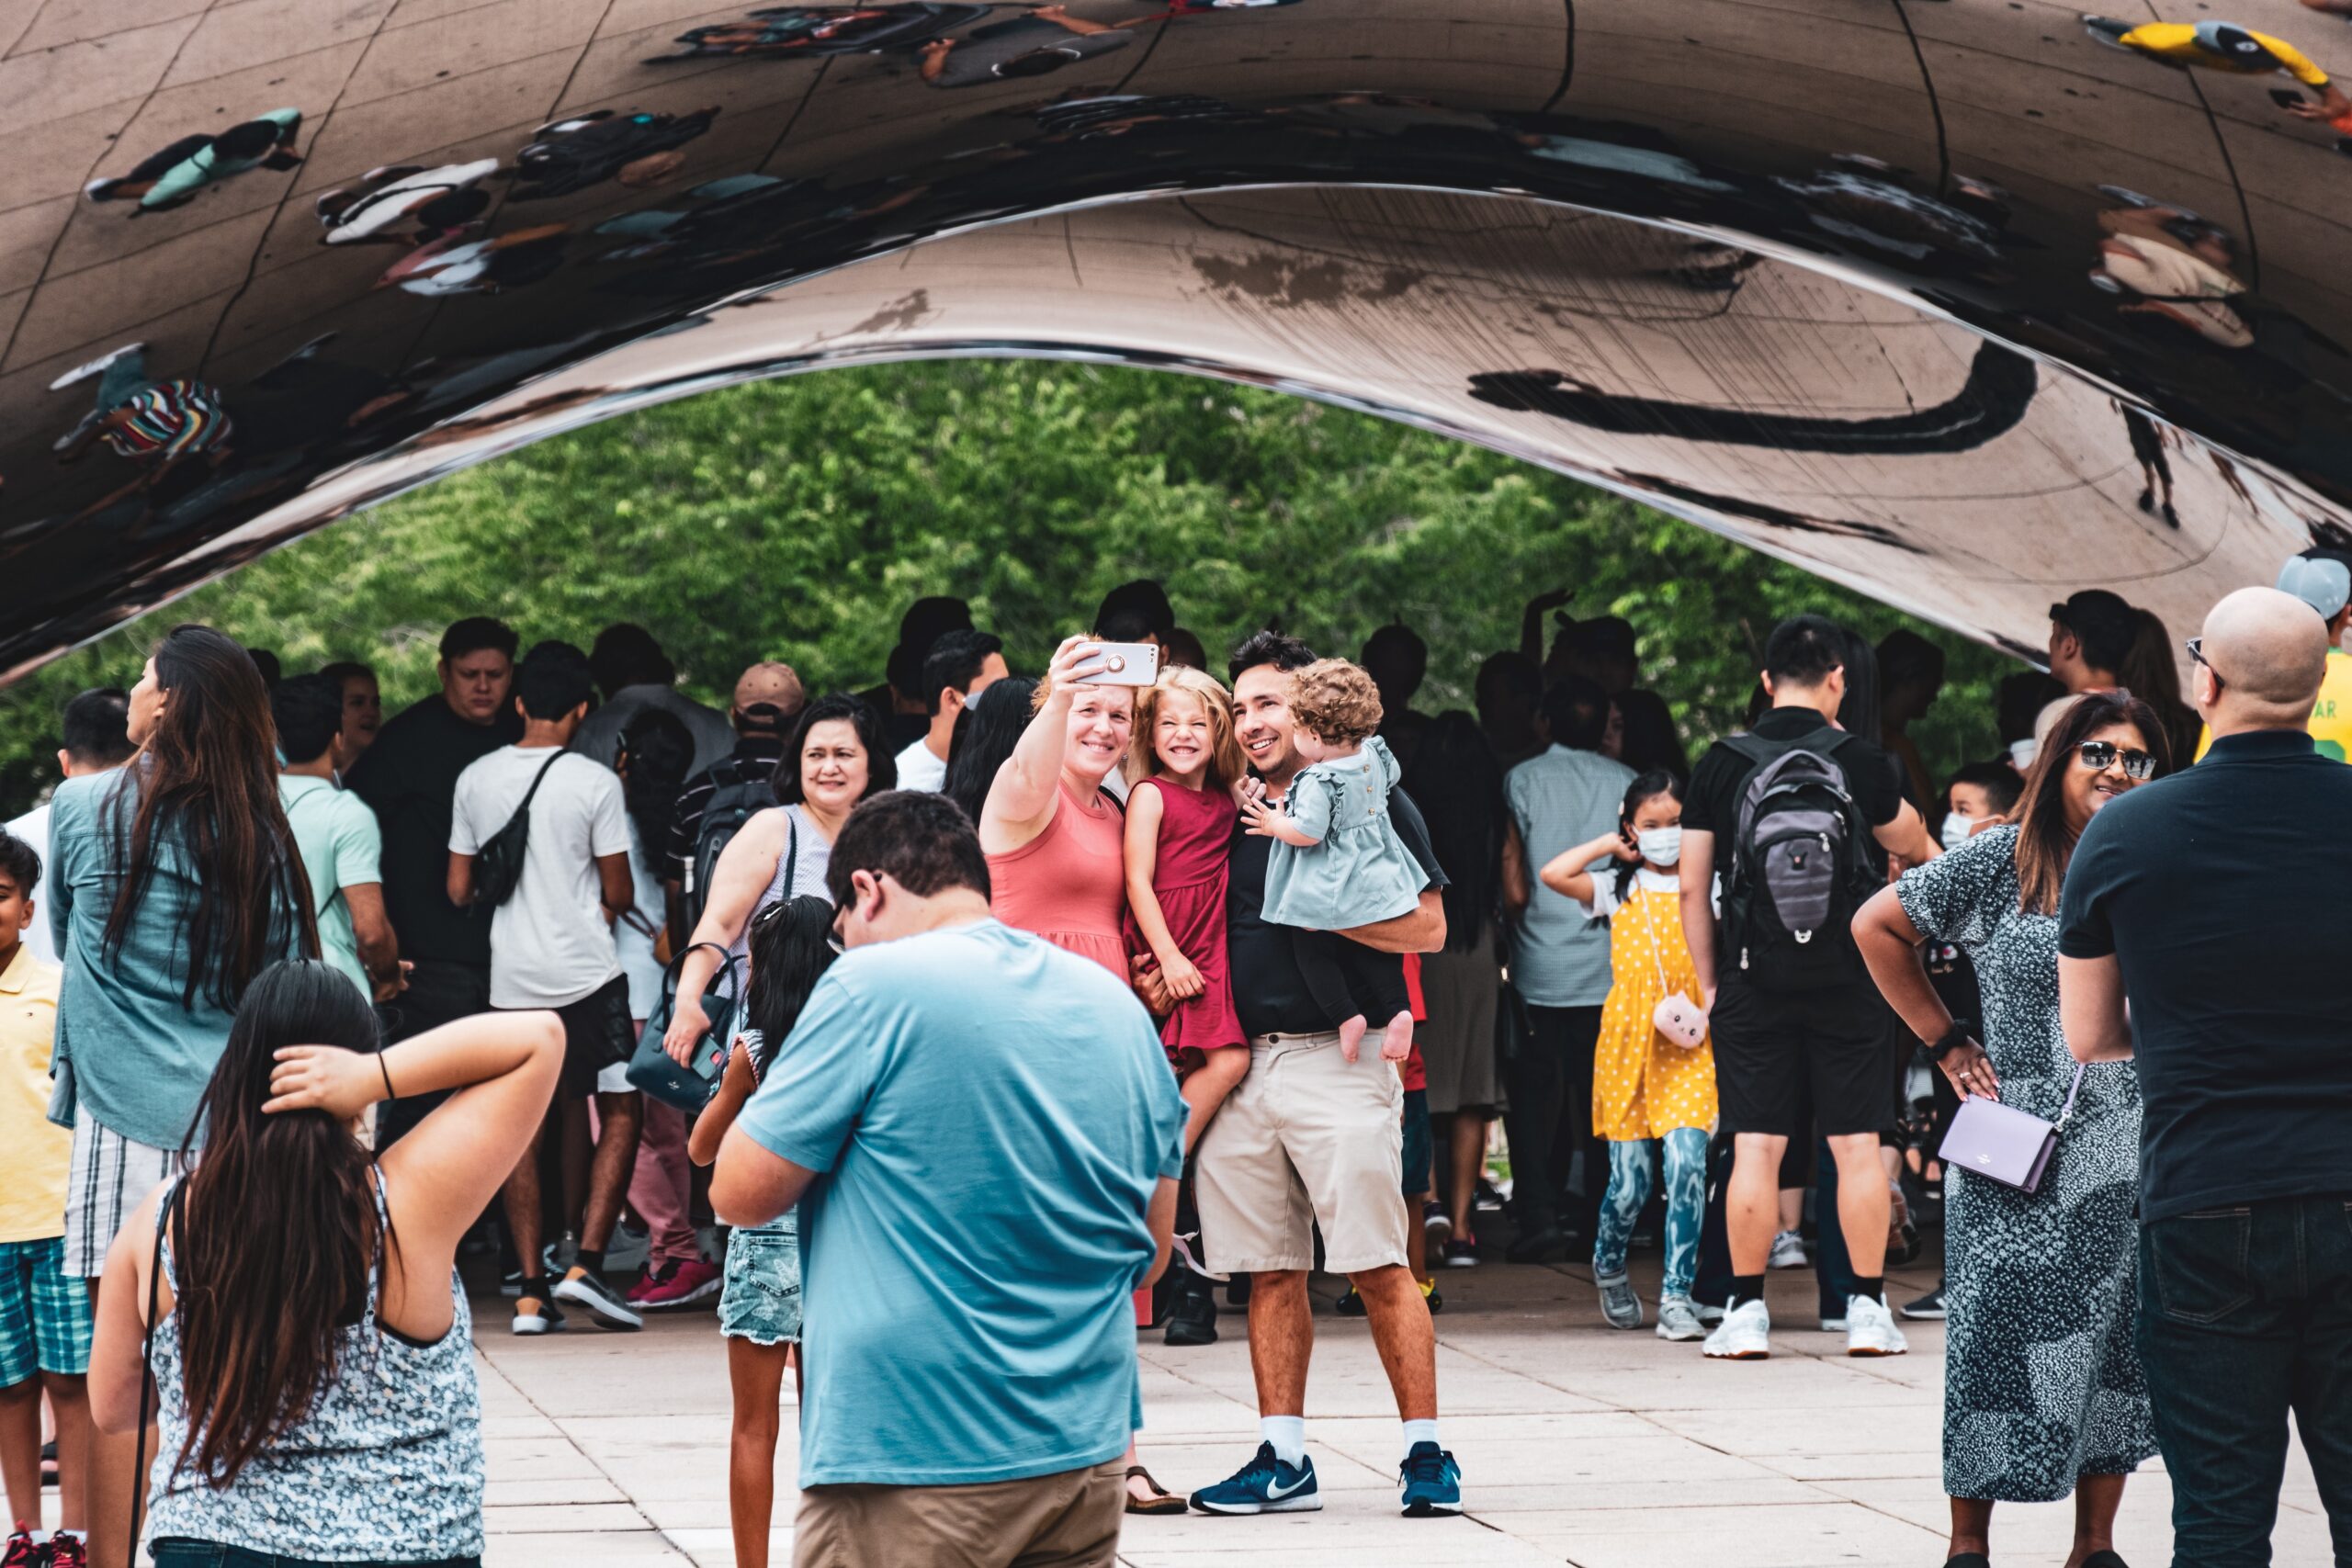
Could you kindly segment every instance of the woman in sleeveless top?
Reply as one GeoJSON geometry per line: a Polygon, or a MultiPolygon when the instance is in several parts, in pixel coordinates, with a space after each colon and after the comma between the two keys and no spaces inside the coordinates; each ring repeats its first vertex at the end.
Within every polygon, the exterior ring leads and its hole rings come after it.
{"type": "Polygon", "coordinates": [[[302,960],[272,965],[249,987],[198,1111],[206,1136],[201,1162],[153,1190],[126,1222],[108,1256],[90,1373],[92,1416],[104,1429],[124,1434],[139,1426],[152,1371],[158,1424],[149,1527],[157,1564],[419,1563],[470,1568],[482,1550],[483,1452],[466,1300],[454,1269],[457,1244],[527,1145],[552,1094],[562,1055],[562,1027],[551,1011],[490,1013],[462,1020],[374,1055],[378,1025],[366,998],[327,964],[302,960]],[[378,1162],[359,1140],[365,1111],[388,1096],[456,1090],[378,1162]]]}
{"type": "Polygon", "coordinates": [[[842,693],[821,697],[805,710],[773,777],[779,807],[754,814],[727,845],[713,870],[708,898],[680,970],[665,1049],[683,1064],[710,1025],[700,1001],[723,962],[718,947],[740,963],[748,962],[750,922],[762,908],[802,894],[829,897],[824,878],[834,837],[859,800],[896,786],[895,759],[884,741],[881,721],[862,700],[842,693]]]}
{"type": "MultiPolygon", "coordinates": [[[[978,832],[989,868],[992,909],[999,919],[1096,962],[1131,984],[1123,932],[1126,913],[1123,812],[1102,788],[1102,781],[1125,761],[1133,736],[1135,688],[1089,683],[1081,678],[1101,667],[1093,639],[1074,636],[1060,644],[1039,687],[1036,713],[989,789],[978,832]]],[[[1167,1493],[1136,1463],[1132,1446],[1127,1456],[1130,1513],[1183,1512],[1184,1501],[1167,1493]]],[[[1136,1292],[1137,1323],[1150,1321],[1149,1292],[1136,1292]]]]}

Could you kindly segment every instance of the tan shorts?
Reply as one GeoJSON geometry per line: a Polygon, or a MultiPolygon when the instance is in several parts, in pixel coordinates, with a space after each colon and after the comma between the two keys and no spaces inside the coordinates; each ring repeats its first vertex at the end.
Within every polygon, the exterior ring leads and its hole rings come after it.
{"type": "Polygon", "coordinates": [[[963,1485],[900,1486],[872,1484],[820,1485],[801,1492],[794,1529],[794,1568],[1114,1568],[1125,1501],[1125,1464],[1124,1461],[1023,1480],[963,1485]]]}
{"type": "Polygon", "coordinates": [[[1303,1270],[1313,1267],[1313,1226],[1321,1226],[1327,1270],[1343,1274],[1408,1263],[1405,1207],[1400,1195],[1402,1089],[1396,1067],[1380,1056],[1376,1038],[1368,1035],[1356,1064],[1342,1060],[1336,1032],[1255,1036],[1250,1070],[1226,1100],[1197,1147],[1195,1192],[1208,1268],[1220,1273],[1303,1270]]]}

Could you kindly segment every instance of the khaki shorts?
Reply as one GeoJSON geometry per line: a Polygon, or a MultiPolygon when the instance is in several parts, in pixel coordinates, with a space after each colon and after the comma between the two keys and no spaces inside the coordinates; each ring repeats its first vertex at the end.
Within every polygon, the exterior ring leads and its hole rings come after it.
{"type": "Polygon", "coordinates": [[[1327,1270],[1343,1274],[1408,1263],[1406,1215],[1400,1193],[1402,1089],[1396,1067],[1380,1056],[1375,1036],[1367,1035],[1356,1064],[1342,1059],[1336,1032],[1255,1036],[1250,1070],[1226,1100],[1197,1147],[1195,1191],[1208,1268],[1219,1273],[1304,1270],[1313,1267],[1313,1226],[1321,1226],[1327,1270]]]}
{"type": "Polygon", "coordinates": [[[813,1486],[801,1492],[794,1530],[794,1568],[1114,1568],[1126,1497],[1124,1461],[1023,1480],[963,1485],[911,1486],[842,1484],[813,1486]]]}

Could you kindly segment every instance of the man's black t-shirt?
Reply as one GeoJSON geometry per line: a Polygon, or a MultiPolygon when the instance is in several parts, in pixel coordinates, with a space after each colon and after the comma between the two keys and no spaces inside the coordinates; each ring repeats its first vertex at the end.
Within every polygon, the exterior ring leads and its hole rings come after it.
{"type": "Polygon", "coordinates": [[[2078,842],[2064,883],[2059,952],[2067,958],[2117,958],[2130,1007],[2143,1111],[2141,1204],[2143,1221],[2266,1199],[2352,1194],[2352,964],[2346,964],[2343,903],[2352,874],[2352,769],[2320,755],[2304,731],[2259,731],[2219,738],[2199,765],[2127,793],[2096,814],[2078,842]]]}
{"type": "MultiPolygon", "coordinates": [[[[1248,1035],[1320,1032],[1329,1027],[1323,1009],[1315,1001],[1297,965],[1293,945],[1295,928],[1264,922],[1261,918],[1272,840],[1250,834],[1238,821],[1231,839],[1227,917],[1230,978],[1240,1024],[1248,1035]]],[[[1425,873],[1428,889],[1443,889],[1449,882],[1437,862],[1424,818],[1402,789],[1390,790],[1389,811],[1392,826],[1425,873]]]]}
{"type": "Polygon", "coordinates": [[[404,959],[489,964],[491,923],[488,911],[459,910],[447,897],[447,878],[455,784],[460,773],[479,757],[520,739],[522,722],[509,706],[493,724],[477,726],[459,717],[437,692],[387,721],[349,777],[348,785],[375,811],[382,835],[382,884],[387,913],[404,959]]]}

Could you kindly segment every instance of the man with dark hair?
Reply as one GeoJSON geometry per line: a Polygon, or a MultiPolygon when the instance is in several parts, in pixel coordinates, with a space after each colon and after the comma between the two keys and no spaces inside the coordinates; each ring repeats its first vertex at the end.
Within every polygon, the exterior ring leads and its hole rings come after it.
{"type": "Polygon", "coordinates": [[[1409,705],[1426,679],[1428,647],[1415,632],[1400,623],[1392,623],[1377,628],[1364,642],[1357,662],[1370,674],[1379,693],[1383,716],[1378,734],[1396,756],[1400,768],[1409,769],[1419,740],[1430,721],[1430,716],[1412,709],[1409,705]]]}
{"type": "Polygon", "coordinates": [[[1622,694],[1638,683],[1635,628],[1623,616],[1603,615],[1577,621],[1564,628],[1559,641],[1566,648],[1566,672],[1593,680],[1611,698],[1622,694]]]}
{"type": "Polygon", "coordinates": [[[1479,722],[1506,770],[1541,753],[1549,744],[1537,729],[1538,710],[1544,690],[1543,675],[1533,660],[1518,652],[1508,651],[1493,654],[1481,664],[1475,681],[1474,698],[1479,722]]]}
{"type": "MultiPolygon", "coordinates": [[[[62,779],[107,772],[119,765],[136,750],[128,735],[129,694],[117,686],[85,689],[68,701],[62,713],[61,747],[55,756],[62,779]]],[[[49,849],[51,805],[46,801],[6,824],[6,831],[26,843],[45,861],[49,849]]],[[[49,919],[33,919],[25,929],[25,944],[40,963],[55,965],[59,963],[49,919]]]]}
{"type": "Polygon", "coordinates": [[[2064,684],[2069,696],[2089,691],[2114,690],[2121,684],[2118,672],[2130,650],[2137,627],[2131,605],[2119,595],[2104,590],[2083,590],[2050,608],[2049,671],[2064,684]]]}
{"type": "Polygon", "coordinates": [[[1814,1116],[1837,1164],[1839,1224],[1855,1281],[1846,1307],[1849,1355],[1900,1355],[1908,1348],[1883,1300],[1883,1267],[1891,1208],[1878,1135],[1892,1127],[1885,1008],[1861,963],[1849,927],[1870,872],[1885,878],[1880,848],[1915,864],[1939,852],[1903,793],[1898,766],[1882,749],[1833,725],[1845,694],[1846,634],[1831,621],[1808,614],[1781,623],[1767,638],[1761,677],[1771,705],[1747,733],[1715,742],[1693,772],[1684,812],[1680,863],[1682,923],[1712,1025],[1724,1129],[1736,1139],[1725,1211],[1734,1282],[1729,1309],[1704,1346],[1707,1357],[1744,1360],[1770,1355],[1770,1320],[1761,1284],[1779,1224],[1780,1170],[1791,1138],[1813,1134],[1797,1123],[1800,1078],[1810,1079],[1814,1116]],[[1815,778],[1785,797],[1817,804],[1835,787],[1852,804],[1834,813],[1849,842],[1829,863],[1836,879],[1822,928],[1798,932],[1777,915],[1770,895],[1774,863],[1749,864],[1748,828],[1770,829],[1772,813],[1796,814],[1755,796],[1750,785],[1770,767],[1786,779],[1815,778]],[[1724,912],[1719,921],[1713,894],[1716,870],[1724,871],[1724,912]]]}
{"type": "Polygon", "coordinates": [[[958,715],[989,685],[1009,673],[1000,640],[994,634],[967,630],[948,632],[933,643],[924,660],[921,681],[929,706],[929,724],[925,734],[897,754],[898,788],[935,792],[944,786],[947,755],[958,715]]]}
{"type": "Polygon", "coordinates": [[[1148,642],[1164,648],[1176,628],[1176,618],[1172,604],[1161,583],[1153,579],[1137,579],[1120,584],[1109,592],[1099,605],[1091,625],[1096,636],[1106,641],[1148,642]]]}
{"type": "Polygon", "coordinates": [[[1148,1016],[1101,966],[992,918],[987,865],[975,829],[944,795],[893,790],[860,803],[836,835],[826,875],[848,952],[825,973],[720,1149],[710,1190],[714,1211],[729,1224],[762,1224],[799,1203],[806,1316],[828,1327],[807,1343],[796,1550],[799,1561],[847,1565],[945,1560],[984,1542],[989,1562],[1112,1562],[1127,1496],[1123,1458],[1141,1410],[1130,1292],[1154,1280],[1168,1258],[1186,1114],[1148,1016]]]}
{"type": "Polygon", "coordinates": [[[974,629],[968,604],[958,597],[933,595],[917,599],[901,616],[898,638],[886,663],[885,683],[861,694],[869,706],[885,719],[885,733],[894,751],[916,741],[928,728],[927,699],[921,689],[923,661],[934,642],[950,632],[974,629]]]}
{"type": "MultiPolygon", "coordinates": [[[[1607,1147],[1595,1132],[1590,1102],[1601,1013],[1611,982],[1609,931],[1575,901],[1537,882],[1512,938],[1510,976],[1527,1007],[1530,1035],[1510,1066],[1508,1132],[1512,1154],[1517,1235],[1506,1255],[1513,1262],[1550,1262],[1565,1256],[1571,1236],[1560,1221],[1576,1154],[1583,1155],[1576,1233],[1588,1242],[1595,1235],[1608,1162],[1607,1147]]],[[[1505,782],[1507,799],[1532,869],[1613,829],[1633,771],[1600,752],[1611,708],[1610,695],[1590,677],[1569,674],[1543,695],[1540,712],[1550,743],[1544,751],[1510,769],[1505,782]]]]}
{"type": "MultiPolygon", "coordinates": [[[[450,904],[445,871],[457,779],[473,761],[519,739],[522,725],[510,699],[518,639],[511,627],[491,617],[474,616],[453,623],[441,637],[437,671],[441,688],[383,723],[375,740],[349,771],[345,784],[372,809],[381,832],[382,898],[408,970],[406,989],[383,1010],[389,1042],[396,1043],[458,1019],[490,1010],[490,921],[485,914],[450,904]]],[[[439,1097],[423,1096],[389,1101],[379,1110],[378,1145],[387,1146],[431,1110],[439,1097]]]]}
{"type": "MultiPolygon", "coordinates": [[[[1271,841],[1237,823],[1231,842],[1227,908],[1229,968],[1237,1012],[1250,1046],[1250,1068],[1195,1145],[1195,1192],[1209,1270],[1250,1273],[1250,1349],[1261,1405],[1261,1447],[1234,1476],[1193,1494],[1192,1506],[1204,1512],[1239,1515],[1320,1508],[1317,1483],[1305,1447],[1305,1393],[1314,1333],[1307,1283],[1319,1224],[1327,1269],[1347,1276],[1364,1309],[1403,1421],[1402,1506],[1408,1516],[1460,1512],[1459,1469],[1439,1441],[1433,1330],[1427,1303],[1410,1268],[1403,1191],[1401,1090],[1395,1066],[1372,1051],[1349,1063],[1299,969],[1293,930],[1262,919],[1271,841]]],[[[1315,660],[1300,640],[1268,630],[1249,638],[1232,659],[1235,736],[1270,800],[1279,806],[1304,765],[1288,702],[1292,675],[1315,660]]],[[[1416,908],[1404,916],[1338,933],[1379,952],[1432,952],[1444,944],[1443,874],[1419,809],[1401,789],[1390,792],[1389,818],[1428,879],[1416,908]]],[[[1136,987],[1156,1012],[1170,1001],[1157,968],[1138,960],[1136,987]]]]}
{"type": "Polygon", "coordinates": [[[458,779],[447,863],[447,897],[458,908],[476,908],[479,860],[494,838],[514,824],[526,829],[517,877],[490,915],[490,1006],[497,1010],[553,1010],[565,1027],[566,1052],[558,1105],[550,1106],[547,1125],[557,1125],[563,1101],[594,1098],[599,1122],[576,1260],[550,1292],[542,1269],[543,1212],[538,1152],[545,1126],[503,1187],[504,1212],[522,1269],[513,1332],[538,1336],[563,1325],[556,1300],[580,1304],[606,1327],[639,1329],[643,1317],[603,1280],[604,1256],[632,1171],[641,1120],[641,1098],[628,1083],[625,1067],[634,1043],[628,986],[614,941],[614,922],[634,901],[621,784],[612,771],[568,750],[594,694],[587,659],[571,645],[549,642],[537,645],[515,671],[515,705],[525,726],[520,741],[475,761],[458,779]]]}
{"type": "Polygon", "coordinates": [[[682,720],[695,742],[692,770],[707,768],[729,755],[737,738],[726,716],[676,691],[677,670],[649,630],[639,626],[620,622],[599,631],[588,657],[590,671],[605,700],[589,715],[572,741],[573,750],[609,768],[614,766],[620,739],[631,719],[650,707],[659,707],[682,720]]]}
{"type": "Polygon", "coordinates": [[[1881,640],[1875,650],[1880,673],[1881,742],[1904,767],[1906,796],[1925,816],[1935,793],[1933,782],[1917,746],[1906,732],[1908,725],[1924,717],[1939,695],[1945,674],[1946,658],[1943,649],[1917,633],[1899,626],[1881,640]]]}
{"type": "Polygon", "coordinates": [[[359,797],[336,785],[336,773],[345,761],[342,686],[323,673],[297,676],[280,682],[270,694],[280,758],[280,797],[311,884],[321,956],[350,977],[367,997],[388,1002],[400,993],[398,941],[385,911],[380,868],[381,835],[374,814],[359,797]]]}

